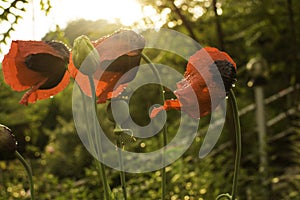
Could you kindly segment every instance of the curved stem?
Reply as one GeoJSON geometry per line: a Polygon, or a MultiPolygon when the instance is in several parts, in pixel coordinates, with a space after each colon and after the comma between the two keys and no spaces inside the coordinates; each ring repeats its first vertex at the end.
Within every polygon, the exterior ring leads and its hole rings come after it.
{"type": "Polygon", "coordinates": [[[242,150],[241,137],[241,131],[239,117],[238,112],[238,108],[235,96],[233,90],[231,89],[229,93],[229,100],[232,108],[234,124],[235,128],[236,146],[235,166],[235,167],[233,179],[232,194],[231,192],[232,198],[232,200],[235,200],[236,198],[237,187],[239,170],[240,168],[240,163],[242,150]]]}
{"type": "MultiPolygon", "coordinates": [[[[156,77],[160,85],[160,91],[162,104],[164,104],[165,99],[164,94],[164,90],[160,76],[158,71],[154,64],[151,61],[143,52],[142,55],[141,53],[142,57],[145,61],[147,63],[148,63],[152,71],[156,77]]],[[[162,172],[162,200],[164,200],[166,197],[166,177],[165,160],[165,148],[163,152],[162,163],[162,167],[163,165],[162,172]]],[[[167,144],[167,124],[165,124],[163,128],[163,146],[165,147],[167,144]]]]}
{"type": "Polygon", "coordinates": [[[222,200],[220,199],[225,198],[229,200],[232,200],[232,197],[228,194],[222,194],[218,196],[217,196],[216,200],[222,200]]]}
{"type": "MultiPolygon", "coordinates": [[[[105,197],[106,200],[111,200],[111,191],[110,187],[106,178],[105,172],[105,168],[102,162],[97,160],[96,161],[97,168],[101,179],[103,186],[105,197]]],[[[92,100],[93,98],[95,109],[95,113],[97,110],[96,97],[96,93],[95,90],[96,90],[93,78],[92,76],[88,76],[89,78],[90,87],[92,95],[92,100]]],[[[101,156],[102,154],[101,140],[99,144],[99,138],[96,138],[96,145],[99,150],[99,156],[101,156]]],[[[96,121],[96,119],[95,118],[93,122],[94,126],[94,130],[95,130],[97,134],[94,135],[99,136],[98,128],[96,121]]]]}
{"type": "Polygon", "coordinates": [[[34,194],[34,185],[32,175],[32,170],[31,168],[22,155],[17,151],[15,152],[16,156],[20,162],[21,162],[25,169],[27,173],[29,180],[30,190],[31,200],[34,200],[35,199],[34,194]]]}

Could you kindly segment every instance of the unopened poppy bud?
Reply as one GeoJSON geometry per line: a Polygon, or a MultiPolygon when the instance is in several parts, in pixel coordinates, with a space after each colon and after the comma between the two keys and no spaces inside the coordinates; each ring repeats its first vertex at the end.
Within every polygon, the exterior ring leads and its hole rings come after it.
{"type": "Polygon", "coordinates": [[[83,35],[78,37],[74,40],[74,41],[72,53],[72,57],[74,65],[78,69],[84,74],[88,75],[93,74],[96,70],[96,69],[99,64],[99,55],[97,51],[87,36],[83,35]]]}
{"type": "Polygon", "coordinates": [[[0,154],[1,158],[3,156],[5,157],[10,155],[8,154],[13,154],[15,152],[17,145],[16,146],[16,141],[14,136],[9,128],[5,126],[0,124],[0,154]]]}

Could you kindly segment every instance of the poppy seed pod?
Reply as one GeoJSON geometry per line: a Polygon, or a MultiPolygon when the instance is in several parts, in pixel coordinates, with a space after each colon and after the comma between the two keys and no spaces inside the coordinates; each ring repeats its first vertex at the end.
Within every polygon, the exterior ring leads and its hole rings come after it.
{"type": "Polygon", "coordinates": [[[113,99],[109,104],[107,107],[107,115],[110,121],[116,123],[121,124],[125,122],[130,116],[129,111],[129,107],[128,103],[124,100],[120,99],[115,100],[113,99]]]}
{"type": "Polygon", "coordinates": [[[0,124],[0,157],[8,157],[15,152],[17,147],[15,138],[11,131],[8,127],[5,126],[0,124]]]}
{"type": "Polygon", "coordinates": [[[90,75],[94,73],[95,72],[98,65],[100,64],[99,60],[99,55],[97,51],[87,36],[83,35],[75,39],[73,45],[72,54],[72,58],[74,66],[78,69],[80,69],[81,72],[86,75],[90,75]]]}

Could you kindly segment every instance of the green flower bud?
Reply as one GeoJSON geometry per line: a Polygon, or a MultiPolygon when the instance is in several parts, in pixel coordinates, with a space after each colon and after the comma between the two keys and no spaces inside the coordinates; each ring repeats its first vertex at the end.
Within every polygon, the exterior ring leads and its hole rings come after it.
{"type": "Polygon", "coordinates": [[[99,54],[87,36],[83,35],[78,37],[74,40],[73,46],[72,55],[73,62],[76,68],[81,70],[80,71],[84,74],[89,75],[93,74],[96,70],[96,69],[100,62],[99,54]]]}
{"type": "Polygon", "coordinates": [[[0,124],[0,157],[10,157],[10,155],[15,153],[17,147],[15,138],[11,131],[8,127],[5,126],[0,124]]]}
{"type": "Polygon", "coordinates": [[[129,111],[129,106],[127,102],[121,99],[119,101],[119,99],[117,100],[112,100],[109,104],[107,108],[108,119],[111,121],[120,125],[126,121],[130,116],[129,111]],[[112,108],[114,111],[114,116],[112,110],[112,108]]]}

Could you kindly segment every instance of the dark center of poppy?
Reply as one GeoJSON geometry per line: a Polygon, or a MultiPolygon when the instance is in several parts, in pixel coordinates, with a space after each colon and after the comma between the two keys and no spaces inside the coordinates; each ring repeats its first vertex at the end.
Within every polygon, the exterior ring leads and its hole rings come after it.
{"type": "Polygon", "coordinates": [[[45,41],[45,43],[49,45],[53,48],[58,52],[59,52],[61,56],[62,56],[64,61],[67,63],[69,63],[69,50],[66,46],[66,45],[60,42],[52,41],[45,41]]]}
{"type": "MultiPolygon", "coordinates": [[[[228,93],[230,89],[231,89],[233,85],[236,81],[236,71],[234,65],[226,60],[216,60],[214,63],[214,65],[216,65],[220,73],[225,89],[226,93],[228,93]]],[[[217,80],[216,80],[218,76],[213,76],[213,80],[214,78],[217,83],[217,80]]],[[[212,69],[214,68],[209,68],[212,69]]],[[[213,72],[212,74],[214,74],[213,72]]]]}
{"type": "Polygon", "coordinates": [[[32,54],[26,57],[25,62],[26,66],[31,70],[41,73],[45,78],[47,77],[48,79],[46,83],[42,85],[39,89],[49,89],[54,87],[59,84],[59,83],[62,79],[65,73],[67,63],[63,60],[50,54],[42,53],[40,54],[32,54]]]}
{"type": "Polygon", "coordinates": [[[126,55],[122,55],[115,60],[113,61],[107,60],[109,61],[102,61],[100,65],[101,71],[106,71],[124,74],[127,73],[127,74],[122,76],[122,81],[119,83],[123,83],[128,82],[133,80],[136,75],[138,68],[134,68],[140,65],[141,55],[131,56],[126,55]]]}
{"type": "Polygon", "coordinates": [[[67,65],[69,62],[69,51],[67,47],[62,43],[61,42],[49,41],[44,42],[47,44],[57,51],[61,56],[62,57],[58,57],[48,53],[44,53],[32,54],[26,57],[25,59],[25,63],[28,69],[38,72],[47,79],[46,83],[42,85],[39,89],[49,89],[54,87],[58,85],[62,79],[65,73],[67,65]]]}

